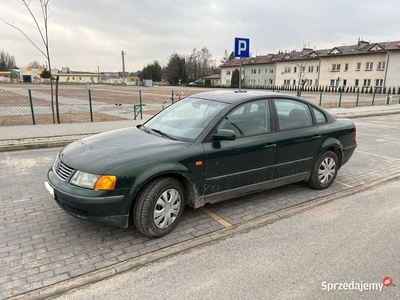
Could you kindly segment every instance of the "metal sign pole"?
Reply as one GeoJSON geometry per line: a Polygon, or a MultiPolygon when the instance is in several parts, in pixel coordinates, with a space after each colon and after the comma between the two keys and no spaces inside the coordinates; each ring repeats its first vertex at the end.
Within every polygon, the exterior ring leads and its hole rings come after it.
{"type": "Polygon", "coordinates": [[[239,92],[241,92],[241,83],[242,79],[241,81],[242,73],[242,59],[240,56],[240,64],[239,79],[239,92]]]}

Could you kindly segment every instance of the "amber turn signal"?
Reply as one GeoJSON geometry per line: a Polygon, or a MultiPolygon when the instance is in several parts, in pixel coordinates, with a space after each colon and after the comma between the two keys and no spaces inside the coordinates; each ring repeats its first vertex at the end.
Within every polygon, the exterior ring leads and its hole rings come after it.
{"type": "Polygon", "coordinates": [[[115,188],[116,182],[116,176],[112,175],[103,175],[99,177],[94,186],[94,190],[112,190],[115,188]]]}

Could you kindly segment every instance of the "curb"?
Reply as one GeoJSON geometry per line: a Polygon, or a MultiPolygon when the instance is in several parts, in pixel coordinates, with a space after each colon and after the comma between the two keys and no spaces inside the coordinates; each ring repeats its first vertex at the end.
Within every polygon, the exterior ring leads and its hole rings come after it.
{"type": "Polygon", "coordinates": [[[377,185],[392,181],[400,178],[400,172],[389,176],[345,191],[308,201],[304,203],[277,211],[229,228],[225,228],[206,235],[195,238],[189,241],[179,243],[163,249],[107,267],[39,289],[9,298],[11,300],[29,299],[36,300],[57,296],[68,291],[112,277],[114,275],[140,268],[154,262],[200,246],[206,246],[210,244],[237,234],[242,234],[278,221],[309,210],[315,207],[323,205],[336,199],[352,195],[359,192],[372,188],[377,185]]]}
{"type": "MultiPolygon", "coordinates": [[[[45,140],[42,142],[28,142],[24,143],[24,139],[18,140],[18,144],[0,145],[0,152],[16,151],[37,149],[46,148],[63,147],[69,144],[74,141],[78,140],[82,138],[96,134],[101,132],[89,134],[82,134],[66,135],[65,138],[66,139],[54,141],[49,140],[54,137],[49,137],[45,140]],[[75,138],[70,138],[73,136],[75,138]]],[[[370,117],[377,116],[383,116],[387,115],[400,114],[400,109],[391,110],[374,112],[363,112],[353,113],[347,112],[331,114],[338,118],[346,118],[353,119],[370,117]]],[[[25,140],[33,140],[31,138],[25,140]]]]}

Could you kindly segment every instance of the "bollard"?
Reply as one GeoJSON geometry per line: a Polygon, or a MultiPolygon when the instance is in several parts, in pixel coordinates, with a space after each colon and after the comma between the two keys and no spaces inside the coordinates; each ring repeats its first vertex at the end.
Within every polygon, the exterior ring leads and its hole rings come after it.
{"type": "Polygon", "coordinates": [[[345,88],[341,87],[343,88],[339,88],[340,92],[339,105],[339,109],[341,106],[342,97],[343,89],[345,88]]]}

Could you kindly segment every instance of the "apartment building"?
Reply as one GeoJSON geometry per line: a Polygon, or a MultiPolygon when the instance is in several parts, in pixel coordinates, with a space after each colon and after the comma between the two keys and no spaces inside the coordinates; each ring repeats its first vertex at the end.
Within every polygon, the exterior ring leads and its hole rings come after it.
{"type": "Polygon", "coordinates": [[[295,51],[277,56],[274,60],[276,64],[276,81],[277,85],[284,86],[291,86],[296,87],[300,85],[311,86],[317,86],[319,81],[318,78],[320,65],[319,54],[312,49],[304,48],[302,51],[296,52],[295,51]]]}
{"type": "Polygon", "coordinates": [[[400,41],[395,41],[397,42],[392,42],[390,43],[386,46],[387,56],[386,80],[385,85],[388,87],[396,87],[400,86],[400,41]]]}
{"type": "Polygon", "coordinates": [[[275,85],[275,81],[276,65],[271,59],[275,56],[272,54],[266,55],[258,56],[251,58],[245,63],[244,76],[244,85],[249,87],[264,86],[268,86],[275,85]]]}
{"type": "MultiPolygon", "coordinates": [[[[400,87],[400,41],[389,42],[371,43],[364,41],[358,41],[356,45],[339,46],[328,49],[316,50],[305,48],[300,51],[296,51],[258,56],[246,60],[244,64],[244,86],[280,86],[293,87],[303,83],[307,86],[337,86],[367,88],[376,87],[400,87]]],[[[231,74],[239,65],[239,60],[235,59],[227,62],[221,66],[221,85],[230,85],[231,74]]]]}
{"type": "Polygon", "coordinates": [[[385,49],[386,43],[371,43],[360,41],[355,45],[334,47],[333,49],[325,50],[319,55],[321,63],[320,72],[320,83],[325,86],[339,86],[360,88],[381,87],[385,86],[385,79],[387,60],[387,52],[385,49]]]}

